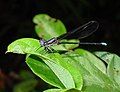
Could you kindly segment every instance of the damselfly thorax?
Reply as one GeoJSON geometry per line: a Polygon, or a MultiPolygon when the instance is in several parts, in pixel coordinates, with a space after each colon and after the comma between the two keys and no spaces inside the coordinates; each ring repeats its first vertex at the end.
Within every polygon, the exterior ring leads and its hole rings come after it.
{"type": "Polygon", "coordinates": [[[56,44],[57,45],[59,41],[58,41],[56,37],[54,37],[50,39],[46,41],[47,40],[41,39],[40,38],[40,42],[41,46],[45,46],[49,47],[56,44]]]}

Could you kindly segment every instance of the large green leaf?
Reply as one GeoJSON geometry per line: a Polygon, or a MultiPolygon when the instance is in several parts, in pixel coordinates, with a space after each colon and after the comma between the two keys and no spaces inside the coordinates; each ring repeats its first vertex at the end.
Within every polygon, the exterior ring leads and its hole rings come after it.
{"type": "Polygon", "coordinates": [[[53,71],[48,67],[50,66],[48,66],[43,62],[44,61],[37,56],[35,55],[29,55],[31,56],[27,57],[26,62],[27,64],[33,72],[34,73],[46,82],[56,87],[61,88],[65,88],[63,85],[54,73],[55,72],[51,72],[53,71]]]}
{"type": "MultiPolygon", "coordinates": [[[[110,78],[115,82],[118,83],[119,88],[120,86],[120,71],[119,73],[120,69],[120,57],[118,55],[107,52],[103,51],[105,52],[95,52],[95,53],[98,57],[102,59],[108,64],[107,67],[107,73],[110,78]]],[[[117,85],[117,84],[116,83],[116,85],[117,85]]]]}
{"type": "Polygon", "coordinates": [[[65,87],[66,88],[75,88],[74,80],[73,79],[71,75],[68,70],[61,66],[55,63],[48,60],[45,60],[45,62],[55,74],[61,82],[65,87]]]}
{"type": "MultiPolygon", "coordinates": [[[[91,83],[96,84],[100,83],[99,82],[95,80],[94,76],[91,75],[89,71],[90,70],[88,70],[84,67],[85,66],[83,65],[87,63],[83,61],[85,61],[83,57],[82,57],[78,54],[77,54],[70,52],[68,53],[63,55],[64,57],[63,58],[67,60],[67,62],[71,64],[75,69],[74,68],[75,72],[77,68],[77,72],[78,70],[81,74],[82,73],[84,81],[83,79],[84,83],[84,85],[88,85],[86,86],[93,84],[91,83]],[[81,62],[85,63],[84,64],[79,63],[81,62]]],[[[71,70],[73,70],[72,68],[71,70]]],[[[79,78],[78,79],[79,81],[79,78]]],[[[79,83],[79,82],[78,81],[78,83],[79,83]]]]}
{"type": "MultiPolygon", "coordinates": [[[[41,60],[36,60],[37,64],[33,64],[35,63],[35,60],[31,60],[30,62],[29,57],[26,61],[27,63],[34,73],[40,77],[47,82],[52,85],[60,88],[65,88],[62,86],[63,84],[65,87],[66,88],[74,88],[81,89],[83,84],[82,77],[80,71],[78,71],[76,67],[72,66],[73,65],[63,59],[58,53],[54,54],[56,53],[52,54],[47,54],[44,56],[43,56],[40,54],[35,54],[34,52],[34,54],[39,56],[49,67],[51,71],[51,73],[49,71],[48,75],[45,74],[47,73],[43,73],[43,70],[42,71],[38,71],[38,68],[40,68],[41,70],[41,65],[43,66],[42,63],[38,62],[41,60]],[[54,82],[53,78],[54,79],[60,80],[55,83],[54,82]],[[49,77],[52,76],[53,79],[50,79],[49,77]],[[75,88],[74,83],[74,81],[76,86],[75,88]],[[58,85],[60,86],[56,86],[56,84],[58,85]],[[54,71],[54,74],[52,74],[53,73],[54,71]],[[43,76],[44,76],[44,78],[42,77],[43,76]],[[36,66],[38,65],[38,67],[36,66]],[[51,74],[53,75],[49,75],[51,74]],[[73,80],[72,78],[73,76],[73,80]],[[61,86],[61,82],[62,84],[61,86]],[[42,76],[41,75],[42,74],[42,76]]],[[[43,67],[42,70],[43,69],[44,69],[43,67]]]]}
{"type": "MultiPolygon", "coordinates": [[[[70,59],[70,62],[68,58],[70,58],[66,56],[67,58],[64,58],[64,55],[61,56],[60,54],[56,53],[57,54],[53,53],[55,54],[49,54],[49,57],[55,61],[55,63],[59,64],[60,65],[69,71],[73,78],[75,84],[75,88],[81,90],[81,89],[83,85],[83,81],[81,73],[77,68],[73,66],[72,62],[74,62],[74,60],[71,61],[70,59]]],[[[68,84],[70,82],[69,80],[68,84]]],[[[66,78],[66,77],[65,76],[65,78],[66,78]]]]}
{"type": "MultiPolygon", "coordinates": [[[[45,14],[39,14],[37,15],[33,18],[33,22],[36,23],[35,30],[38,36],[44,38],[45,40],[49,40],[50,38],[57,37],[65,33],[66,33],[66,29],[63,23],[59,20],[51,17],[45,14]]],[[[74,44],[64,45],[60,44],[56,46],[55,44],[53,47],[55,50],[69,50],[74,48],[78,46],[78,44],[74,44]]],[[[78,40],[69,40],[70,43],[71,41],[74,42],[78,42],[78,40]]]]}
{"type": "Polygon", "coordinates": [[[60,20],[53,18],[52,18],[49,16],[45,14],[40,14],[36,15],[33,19],[33,22],[37,24],[35,27],[35,30],[38,36],[43,38],[47,40],[53,37],[56,37],[62,34],[66,33],[66,29],[64,25],[60,20]]]}
{"type": "MultiPolygon", "coordinates": [[[[26,61],[28,65],[36,75],[37,75],[50,84],[54,86],[59,87],[59,88],[75,88],[75,85],[76,85],[76,88],[79,88],[80,89],[82,87],[82,78],[81,78],[81,75],[80,72],[76,72],[73,67],[71,68],[70,64],[69,63],[67,64],[67,62],[66,61],[64,61],[64,59],[62,59],[62,57],[59,54],[56,54],[54,53],[54,54],[48,54],[48,55],[46,54],[45,56],[43,56],[39,54],[36,54],[34,53],[36,55],[38,55],[49,66],[49,71],[48,71],[48,69],[47,70],[45,69],[47,71],[43,72],[44,68],[40,67],[43,66],[42,63],[40,63],[40,60],[36,60],[35,58],[34,60],[30,60],[29,56],[26,61]],[[42,68],[43,69],[42,71],[39,70],[39,68],[41,69],[42,68]],[[75,81],[75,83],[78,82],[77,84],[74,84],[74,81],[75,81]],[[46,74],[46,72],[48,71],[48,73],[46,74]],[[55,81],[56,78],[57,82],[55,81]],[[51,71],[50,73],[49,71],[51,71]],[[53,74],[53,72],[55,73],[53,74]],[[63,84],[61,85],[61,83],[63,84]],[[35,62],[35,61],[37,61],[35,62]],[[71,70],[71,69],[73,69],[71,70]],[[74,71],[72,72],[72,71],[74,71]],[[49,78],[49,77],[51,77],[49,78]],[[72,77],[74,77],[72,78],[72,77]],[[50,78],[52,78],[50,79],[50,78]],[[76,81],[76,80],[78,80],[76,81]],[[69,69],[69,70],[68,69],[69,69]],[[75,75],[74,74],[75,74],[75,75]],[[55,83],[54,83],[55,82],[55,83]],[[57,85],[57,86],[56,85],[57,85]],[[58,85],[59,85],[59,86],[58,85]],[[64,86],[63,86],[64,85],[64,86]]],[[[44,65],[45,65],[45,64],[44,65]]],[[[77,69],[76,69],[77,70],[77,69]]]]}
{"type": "Polygon", "coordinates": [[[89,86],[93,84],[98,85],[100,85],[102,87],[107,87],[109,90],[109,88],[113,89],[114,85],[114,82],[111,80],[110,79],[107,75],[107,74],[103,72],[101,68],[105,68],[105,67],[102,62],[103,61],[100,61],[96,59],[95,60],[95,56],[93,57],[94,56],[90,53],[84,50],[80,49],[76,50],[75,52],[72,52],[76,54],[75,55],[73,54],[69,54],[69,53],[67,54],[71,56],[68,57],[71,57],[72,60],[73,58],[75,63],[72,64],[75,65],[76,68],[81,71],[82,74],[84,79],[84,86],[89,86]],[[98,61],[98,66],[97,64],[98,61]]]}

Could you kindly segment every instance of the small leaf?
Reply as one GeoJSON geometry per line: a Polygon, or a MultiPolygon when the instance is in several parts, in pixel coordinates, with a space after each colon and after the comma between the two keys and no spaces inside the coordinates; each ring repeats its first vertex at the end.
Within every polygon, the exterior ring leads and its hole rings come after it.
{"type": "Polygon", "coordinates": [[[31,38],[21,38],[23,39],[19,39],[13,42],[8,46],[7,51],[7,52],[11,52],[15,53],[24,54],[29,53],[36,52],[37,49],[40,48],[40,44],[38,40],[31,38]]]}
{"type": "Polygon", "coordinates": [[[53,37],[57,37],[65,33],[66,33],[66,29],[64,25],[60,20],[53,18],[52,18],[49,16],[45,14],[39,14],[37,15],[33,18],[33,22],[37,24],[35,27],[35,30],[38,36],[43,38],[47,40],[53,37]]]}

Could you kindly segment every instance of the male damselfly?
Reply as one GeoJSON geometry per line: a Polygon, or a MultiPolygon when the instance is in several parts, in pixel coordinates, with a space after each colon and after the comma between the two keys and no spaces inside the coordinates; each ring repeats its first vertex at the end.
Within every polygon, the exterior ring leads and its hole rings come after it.
{"type": "Polygon", "coordinates": [[[51,46],[57,44],[78,44],[93,45],[102,45],[106,46],[107,44],[103,42],[99,43],[95,43],[85,42],[61,42],[61,40],[68,38],[70,38],[72,36],[74,38],[81,39],[89,36],[93,33],[98,29],[99,25],[97,21],[91,21],[81,26],[74,30],[61,35],[58,37],[54,37],[48,40],[47,41],[42,38],[40,38],[40,42],[41,46],[45,47],[45,49],[47,49],[51,46]]]}

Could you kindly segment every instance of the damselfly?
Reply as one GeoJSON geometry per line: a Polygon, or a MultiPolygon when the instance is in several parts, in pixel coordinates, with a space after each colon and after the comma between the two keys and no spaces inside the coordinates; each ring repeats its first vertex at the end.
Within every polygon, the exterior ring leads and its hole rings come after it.
{"type": "Polygon", "coordinates": [[[107,44],[103,42],[99,43],[95,43],[85,42],[61,42],[61,40],[72,37],[74,38],[81,39],[87,37],[93,33],[98,29],[99,25],[97,21],[91,21],[83,25],[72,31],[71,31],[59,36],[60,37],[54,37],[48,40],[47,41],[42,38],[40,38],[40,42],[41,46],[45,47],[47,49],[51,46],[57,44],[57,45],[60,44],[80,44],[95,45],[102,45],[106,46],[107,44]]]}

